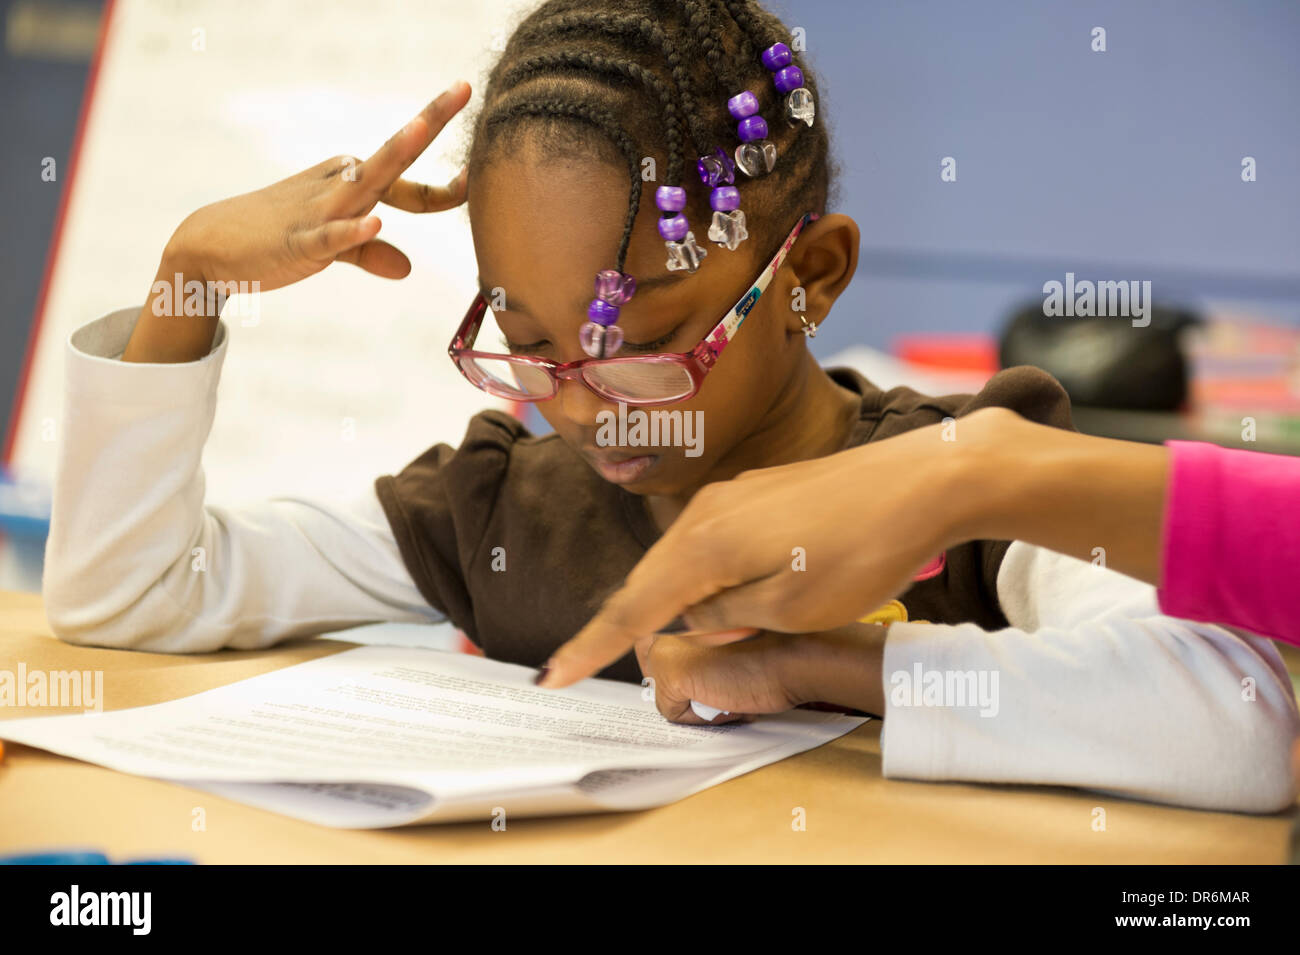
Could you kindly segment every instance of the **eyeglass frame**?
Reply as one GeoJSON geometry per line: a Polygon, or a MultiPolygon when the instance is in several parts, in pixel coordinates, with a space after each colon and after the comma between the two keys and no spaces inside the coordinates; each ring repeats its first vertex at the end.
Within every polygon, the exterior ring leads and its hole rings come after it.
{"type": "Polygon", "coordinates": [[[481,290],[477,292],[448,348],[448,353],[455,366],[470,383],[484,392],[506,400],[529,403],[554,399],[558,394],[560,380],[576,380],[602,400],[618,402],[631,406],[673,404],[689,400],[697,395],[705,378],[772,280],[804,227],[821,216],[817,212],[804,213],[789,233],[781,246],[748,290],[711,330],[690,351],[605,358],[590,358],[567,362],[533,356],[474,351],[471,347],[477,336],[488,308],[488,302],[481,290]],[[584,368],[618,363],[644,363],[675,364],[684,368],[691,380],[691,388],[684,396],[667,399],[641,399],[613,396],[598,391],[584,376],[584,368]],[[551,394],[543,396],[522,396],[515,394],[500,394],[474,381],[461,363],[461,358],[503,360],[543,370],[552,384],[551,394]]]}

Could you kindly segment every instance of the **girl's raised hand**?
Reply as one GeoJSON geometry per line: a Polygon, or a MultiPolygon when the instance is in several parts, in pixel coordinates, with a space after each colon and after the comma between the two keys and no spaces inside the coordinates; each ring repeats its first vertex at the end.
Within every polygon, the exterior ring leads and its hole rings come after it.
{"type": "Polygon", "coordinates": [[[382,224],[370,211],[380,202],[410,212],[438,212],[455,207],[466,199],[466,169],[445,186],[431,186],[399,177],[424,152],[452,117],[468,103],[470,86],[460,80],[429,104],[366,161],[342,154],[262,189],[204,206],[185,219],[164,252],[164,272],[174,271],[204,282],[259,282],[262,292],[283,287],[319,272],[335,261],[346,261],[384,278],[403,278],[412,266],[404,253],[376,237],[382,224]]]}

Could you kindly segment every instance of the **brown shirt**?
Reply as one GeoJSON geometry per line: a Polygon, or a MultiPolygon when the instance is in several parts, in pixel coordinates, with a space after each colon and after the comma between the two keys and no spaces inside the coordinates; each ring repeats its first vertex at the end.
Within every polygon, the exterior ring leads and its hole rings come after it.
{"type": "MultiPolygon", "coordinates": [[[[427,450],[396,475],[379,477],[375,485],[404,561],[422,595],[492,659],[540,667],[552,652],[581,629],[660,535],[643,498],[603,479],[556,435],[534,436],[517,420],[500,411],[486,411],[474,416],[458,449],[441,443],[427,450]]],[[[989,406],[1005,406],[1034,421],[1072,429],[1068,397],[1054,378],[1039,369],[1023,366],[998,372],[977,395],[928,397],[904,387],[881,391],[852,369],[826,369],[837,383],[862,395],[861,413],[844,447],[875,441],[989,406]]],[[[940,623],[973,622],[989,630],[1008,625],[997,600],[996,577],[1009,542],[976,541],[949,549],[944,569],[935,577],[915,583],[900,598],[911,618],[940,623]]],[[[600,673],[609,678],[639,683],[641,675],[634,652],[600,673]]]]}

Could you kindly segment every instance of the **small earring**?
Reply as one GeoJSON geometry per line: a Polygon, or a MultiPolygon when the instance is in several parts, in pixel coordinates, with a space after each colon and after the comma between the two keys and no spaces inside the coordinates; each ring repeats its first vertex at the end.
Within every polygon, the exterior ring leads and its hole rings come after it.
{"type": "Polygon", "coordinates": [[[801,329],[807,338],[814,338],[817,331],[817,325],[814,323],[809,323],[805,317],[801,315],[800,318],[803,328],[801,329]]]}

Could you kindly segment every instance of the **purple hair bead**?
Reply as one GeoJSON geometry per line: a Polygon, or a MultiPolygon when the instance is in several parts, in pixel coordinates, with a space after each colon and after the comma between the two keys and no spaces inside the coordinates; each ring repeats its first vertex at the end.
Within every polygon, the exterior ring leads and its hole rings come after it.
{"type": "Polygon", "coordinates": [[[611,326],[617,322],[619,314],[619,307],[599,299],[593,299],[589,305],[587,314],[591,321],[602,326],[611,326]]]}
{"type": "Polygon", "coordinates": [[[685,237],[689,228],[688,219],[683,215],[679,213],[674,216],[661,218],[658,222],[658,229],[661,236],[667,241],[679,241],[685,237]]]}
{"type": "Polygon", "coordinates": [[[757,97],[751,92],[746,90],[728,100],[728,108],[733,118],[740,120],[755,114],[759,111],[759,103],[757,97]]]}
{"type": "Polygon", "coordinates": [[[636,288],[636,282],[634,277],[623,273],[615,269],[600,270],[596,275],[595,292],[597,298],[610,304],[616,306],[624,304],[632,298],[636,288]]]}
{"type": "Polygon", "coordinates": [[[773,77],[774,83],[779,93],[786,94],[803,86],[804,80],[802,72],[798,66],[791,65],[784,68],[775,73],[773,77]]]}
{"type": "Polygon", "coordinates": [[[738,125],[738,134],[741,141],[746,143],[764,139],[768,136],[768,127],[766,122],[759,114],[745,118],[738,125]]]}
{"type": "Polygon", "coordinates": [[[789,65],[792,59],[791,50],[786,44],[779,42],[763,51],[761,58],[764,66],[770,71],[774,72],[789,65]]]}
{"type": "Polygon", "coordinates": [[[712,190],[710,197],[711,208],[716,211],[732,211],[739,207],[740,199],[739,190],[733,186],[721,186],[712,190]]]}
{"type": "Polygon", "coordinates": [[[697,164],[697,171],[701,179],[706,185],[713,187],[734,182],[734,162],[721,147],[717,147],[712,154],[699,157],[697,164]]]}
{"type": "Polygon", "coordinates": [[[658,208],[665,212],[676,212],[685,209],[687,197],[685,188],[678,186],[659,186],[655,194],[655,201],[658,208]]]}

